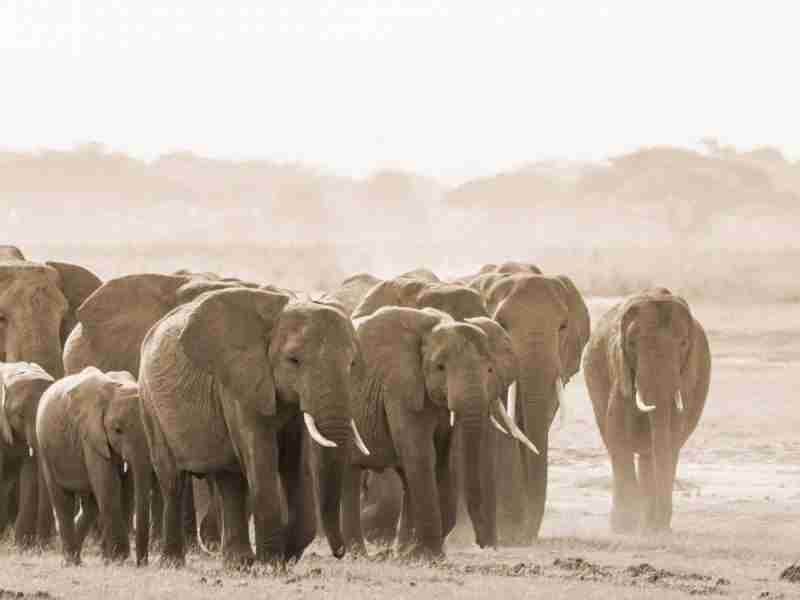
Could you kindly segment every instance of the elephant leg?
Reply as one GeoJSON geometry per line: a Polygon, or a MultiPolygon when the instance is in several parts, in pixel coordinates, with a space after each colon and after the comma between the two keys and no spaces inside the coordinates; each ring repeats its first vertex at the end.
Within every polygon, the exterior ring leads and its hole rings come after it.
{"type": "Polygon", "coordinates": [[[211,477],[200,479],[196,477],[193,481],[193,488],[196,516],[198,527],[198,539],[202,548],[209,552],[219,548],[221,532],[221,520],[220,516],[221,508],[219,497],[215,492],[211,477]]]}
{"type": "Polygon", "coordinates": [[[402,555],[411,550],[415,540],[414,517],[414,513],[413,500],[408,489],[408,483],[404,471],[398,468],[397,472],[401,479],[402,485],[402,497],[400,519],[397,535],[397,542],[398,550],[402,555]]]}
{"type": "Polygon", "coordinates": [[[151,499],[151,532],[150,536],[151,544],[158,546],[162,543],[163,527],[163,521],[164,505],[163,498],[155,472],[152,476],[151,499]]]}
{"type": "Polygon", "coordinates": [[[84,452],[87,469],[92,490],[98,505],[100,522],[103,534],[103,556],[106,561],[123,561],[130,555],[130,544],[127,526],[127,517],[123,510],[122,485],[117,468],[112,462],[98,455],[94,450],[89,449],[84,452]]]}
{"type": "Polygon", "coordinates": [[[256,542],[256,561],[275,564],[282,563],[285,559],[286,542],[281,510],[279,471],[279,451],[275,433],[266,433],[258,438],[257,447],[247,454],[244,458],[247,481],[252,499],[256,542]]]}
{"type": "Polygon", "coordinates": [[[49,545],[55,532],[53,510],[42,469],[37,460],[36,468],[37,476],[37,508],[36,529],[38,542],[43,548],[49,545]]]}
{"type": "Polygon", "coordinates": [[[496,505],[498,536],[505,544],[516,545],[526,543],[524,527],[525,520],[526,494],[520,492],[525,489],[526,476],[524,470],[526,466],[521,445],[513,439],[498,436],[493,471],[495,473],[496,505]]]}
{"type": "Polygon", "coordinates": [[[348,466],[345,470],[344,475],[341,505],[342,530],[346,548],[352,555],[367,555],[361,521],[361,494],[363,470],[355,466],[348,466]]]}
{"type": "Polygon", "coordinates": [[[638,527],[639,509],[638,490],[633,453],[626,448],[610,450],[613,475],[613,503],[611,517],[611,528],[614,533],[630,533],[638,527]]]}
{"type": "Polygon", "coordinates": [[[484,444],[485,451],[481,458],[481,463],[478,467],[481,474],[481,487],[483,494],[484,522],[487,527],[482,541],[484,546],[496,548],[498,543],[497,530],[497,499],[496,472],[494,468],[495,461],[496,439],[500,434],[487,426],[486,431],[486,440],[484,444]]]}
{"type": "Polygon", "coordinates": [[[185,565],[185,546],[183,522],[181,516],[183,488],[187,485],[187,474],[182,472],[173,472],[171,477],[162,470],[158,476],[164,506],[163,510],[162,551],[160,562],[161,566],[168,567],[179,567],[185,565]]]}
{"type": "Polygon", "coordinates": [[[49,489],[52,503],[58,522],[58,528],[62,546],[63,559],[66,565],[79,565],[81,561],[81,544],[76,535],[74,518],[76,499],[74,494],[50,482],[49,489]]]}
{"type": "Polygon", "coordinates": [[[305,549],[313,540],[316,532],[316,522],[317,518],[312,479],[306,471],[308,447],[303,442],[303,436],[301,432],[297,431],[294,436],[290,434],[286,444],[281,444],[279,469],[285,492],[288,516],[285,534],[285,561],[300,560],[305,549]]]}
{"type": "Polygon", "coordinates": [[[199,548],[197,534],[197,523],[195,509],[195,505],[192,481],[197,478],[187,475],[189,478],[183,489],[182,504],[182,513],[184,533],[184,537],[188,551],[196,550],[199,548]]]}
{"type": "Polygon", "coordinates": [[[241,473],[229,471],[221,471],[214,476],[216,490],[222,501],[223,513],[223,528],[222,547],[223,561],[226,567],[239,568],[252,564],[254,557],[250,543],[248,522],[246,506],[248,491],[247,482],[241,473]]]}
{"type": "Polygon", "coordinates": [[[400,445],[400,454],[408,484],[407,490],[412,502],[414,528],[416,540],[411,552],[413,556],[439,557],[443,555],[442,521],[436,476],[435,452],[432,439],[424,435],[412,435],[400,445]]]}
{"type": "Polygon", "coordinates": [[[80,496],[81,510],[77,519],[75,536],[78,546],[82,548],[85,539],[89,532],[94,526],[97,520],[98,510],[98,505],[92,493],[87,493],[80,496]]]}
{"type": "Polygon", "coordinates": [[[36,531],[38,507],[38,491],[37,487],[38,475],[36,464],[31,457],[25,457],[21,467],[18,485],[19,489],[19,507],[15,527],[15,545],[21,549],[28,549],[34,546],[36,542],[36,531]]]}
{"type": "Polygon", "coordinates": [[[363,498],[361,513],[361,525],[364,538],[373,543],[387,546],[393,544],[397,535],[398,523],[402,509],[403,495],[403,485],[401,480],[394,469],[387,469],[380,473],[374,472],[363,472],[362,481],[363,498]]]}

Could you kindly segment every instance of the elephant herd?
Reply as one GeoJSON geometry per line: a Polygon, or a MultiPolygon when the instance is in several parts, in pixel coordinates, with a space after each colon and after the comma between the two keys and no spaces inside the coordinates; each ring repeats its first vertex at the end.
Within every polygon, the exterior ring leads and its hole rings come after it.
{"type": "Polygon", "coordinates": [[[568,276],[548,276],[528,262],[487,265],[475,274],[445,282],[425,268],[385,280],[358,273],[320,297],[207,273],[131,274],[104,282],[82,266],[28,261],[15,246],[0,247],[0,532],[12,525],[18,548],[46,546],[58,530],[65,563],[78,565],[86,536],[97,535],[105,561],[125,560],[130,554],[130,531],[135,530],[136,565],[147,564],[150,545],[159,545],[161,565],[182,566],[189,546],[218,547],[225,566],[298,561],[321,527],[333,555],[366,554],[366,541],[395,542],[401,556],[438,558],[458,519],[469,519],[479,547],[530,544],[538,536],[546,506],[549,430],[557,413],[565,414],[563,388],[581,367],[614,474],[611,529],[622,532],[669,530],[672,511],[672,489],[680,449],[699,422],[708,390],[711,357],[705,333],[684,300],[664,289],[643,290],[610,310],[592,330],[586,302],[568,276]]]}

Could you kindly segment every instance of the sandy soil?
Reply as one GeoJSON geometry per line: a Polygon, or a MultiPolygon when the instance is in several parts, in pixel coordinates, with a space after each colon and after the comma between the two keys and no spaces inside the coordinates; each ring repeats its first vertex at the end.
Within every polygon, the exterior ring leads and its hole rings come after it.
{"type": "MultiPolygon", "coordinates": [[[[568,386],[569,420],[564,430],[553,431],[550,497],[541,540],[532,547],[483,551],[457,541],[470,536],[458,535],[449,541],[447,560],[437,565],[405,564],[374,547],[372,560],[332,559],[324,542],[315,543],[301,563],[284,572],[225,573],[214,559],[190,555],[188,568],[178,571],[103,565],[93,548],[86,553],[84,567],[64,569],[55,550],[41,555],[19,555],[5,542],[0,547],[0,597],[77,598],[213,598],[234,595],[238,598],[323,596],[329,598],[483,598],[491,595],[505,598],[683,598],[689,595],[708,595],[732,598],[800,598],[800,585],[779,580],[782,570],[800,556],[800,436],[800,411],[795,410],[798,368],[800,364],[800,307],[793,305],[716,306],[699,304],[693,310],[708,330],[714,358],[710,396],[701,425],[681,455],[672,535],[654,539],[609,534],[607,521],[610,502],[610,467],[595,428],[583,381],[578,377],[568,386]]],[[[592,303],[593,318],[602,313],[612,300],[596,298],[592,303]]]]}

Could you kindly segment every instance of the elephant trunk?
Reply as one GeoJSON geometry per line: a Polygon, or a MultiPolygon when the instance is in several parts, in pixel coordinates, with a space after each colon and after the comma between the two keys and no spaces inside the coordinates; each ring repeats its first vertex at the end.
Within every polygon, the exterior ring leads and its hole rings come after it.
{"type": "Polygon", "coordinates": [[[309,436],[308,442],[314,461],[316,493],[319,502],[320,514],[323,528],[333,555],[338,558],[344,556],[345,548],[340,519],[340,509],[344,471],[347,465],[348,454],[353,433],[347,405],[339,402],[327,402],[321,401],[319,405],[324,407],[313,414],[315,424],[319,432],[326,440],[333,442],[336,446],[323,446],[309,436]]]}
{"type": "Polygon", "coordinates": [[[132,473],[134,480],[135,502],[136,536],[136,560],[137,566],[146,566],[148,562],[150,527],[150,502],[152,478],[152,469],[146,457],[138,457],[131,465],[132,473]]]}
{"type": "Polygon", "coordinates": [[[656,531],[668,529],[672,514],[672,492],[675,469],[675,456],[672,432],[672,415],[676,393],[676,385],[666,385],[654,378],[638,376],[637,381],[637,390],[646,404],[655,408],[648,415],[650,427],[650,438],[653,481],[645,482],[645,489],[652,490],[649,500],[648,527],[656,531]]]}
{"type": "Polygon", "coordinates": [[[485,428],[488,422],[485,415],[478,411],[470,411],[469,413],[459,415],[461,423],[462,446],[464,450],[465,467],[465,481],[464,485],[467,508],[476,536],[476,542],[481,548],[496,543],[494,539],[495,535],[487,530],[487,521],[484,508],[488,503],[487,494],[495,491],[486,489],[482,486],[481,475],[481,469],[485,428]]]}

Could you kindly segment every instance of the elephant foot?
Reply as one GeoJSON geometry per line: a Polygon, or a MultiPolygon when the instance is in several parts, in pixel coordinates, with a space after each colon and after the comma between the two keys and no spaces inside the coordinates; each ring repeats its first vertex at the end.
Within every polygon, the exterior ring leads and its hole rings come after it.
{"type": "MultiPolygon", "coordinates": [[[[223,568],[227,570],[238,571],[248,570],[255,563],[255,556],[249,546],[244,546],[237,548],[229,548],[223,552],[223,568]]],[[[280,560],[282,563],[283,557],[275,557],[275,561],[280,560]]],[[[270,562],[268,560],[260,562],[270,562]]]]}
{"type": "Polygon", "coordinates": [[[350,542],[347,546],[347,552],[350,556],[355,557],[361,557],[368,558],[369,556],[365,545],[363,541],[357,542],[350,542]]]}
{"type": "Polygon", "coordinates": [[[159,567],[163,569],[179,569],[184,567],[186,562],[184,554],[163,552],[159,560],[159,567]]]}
{"type": "Polygon", "coordinates": [[[445,558],[441,543],[435,544],[429,544],[415,543],[408,550],[401,554],[401,559],[410,562],[438,562],[445,558]]]}

